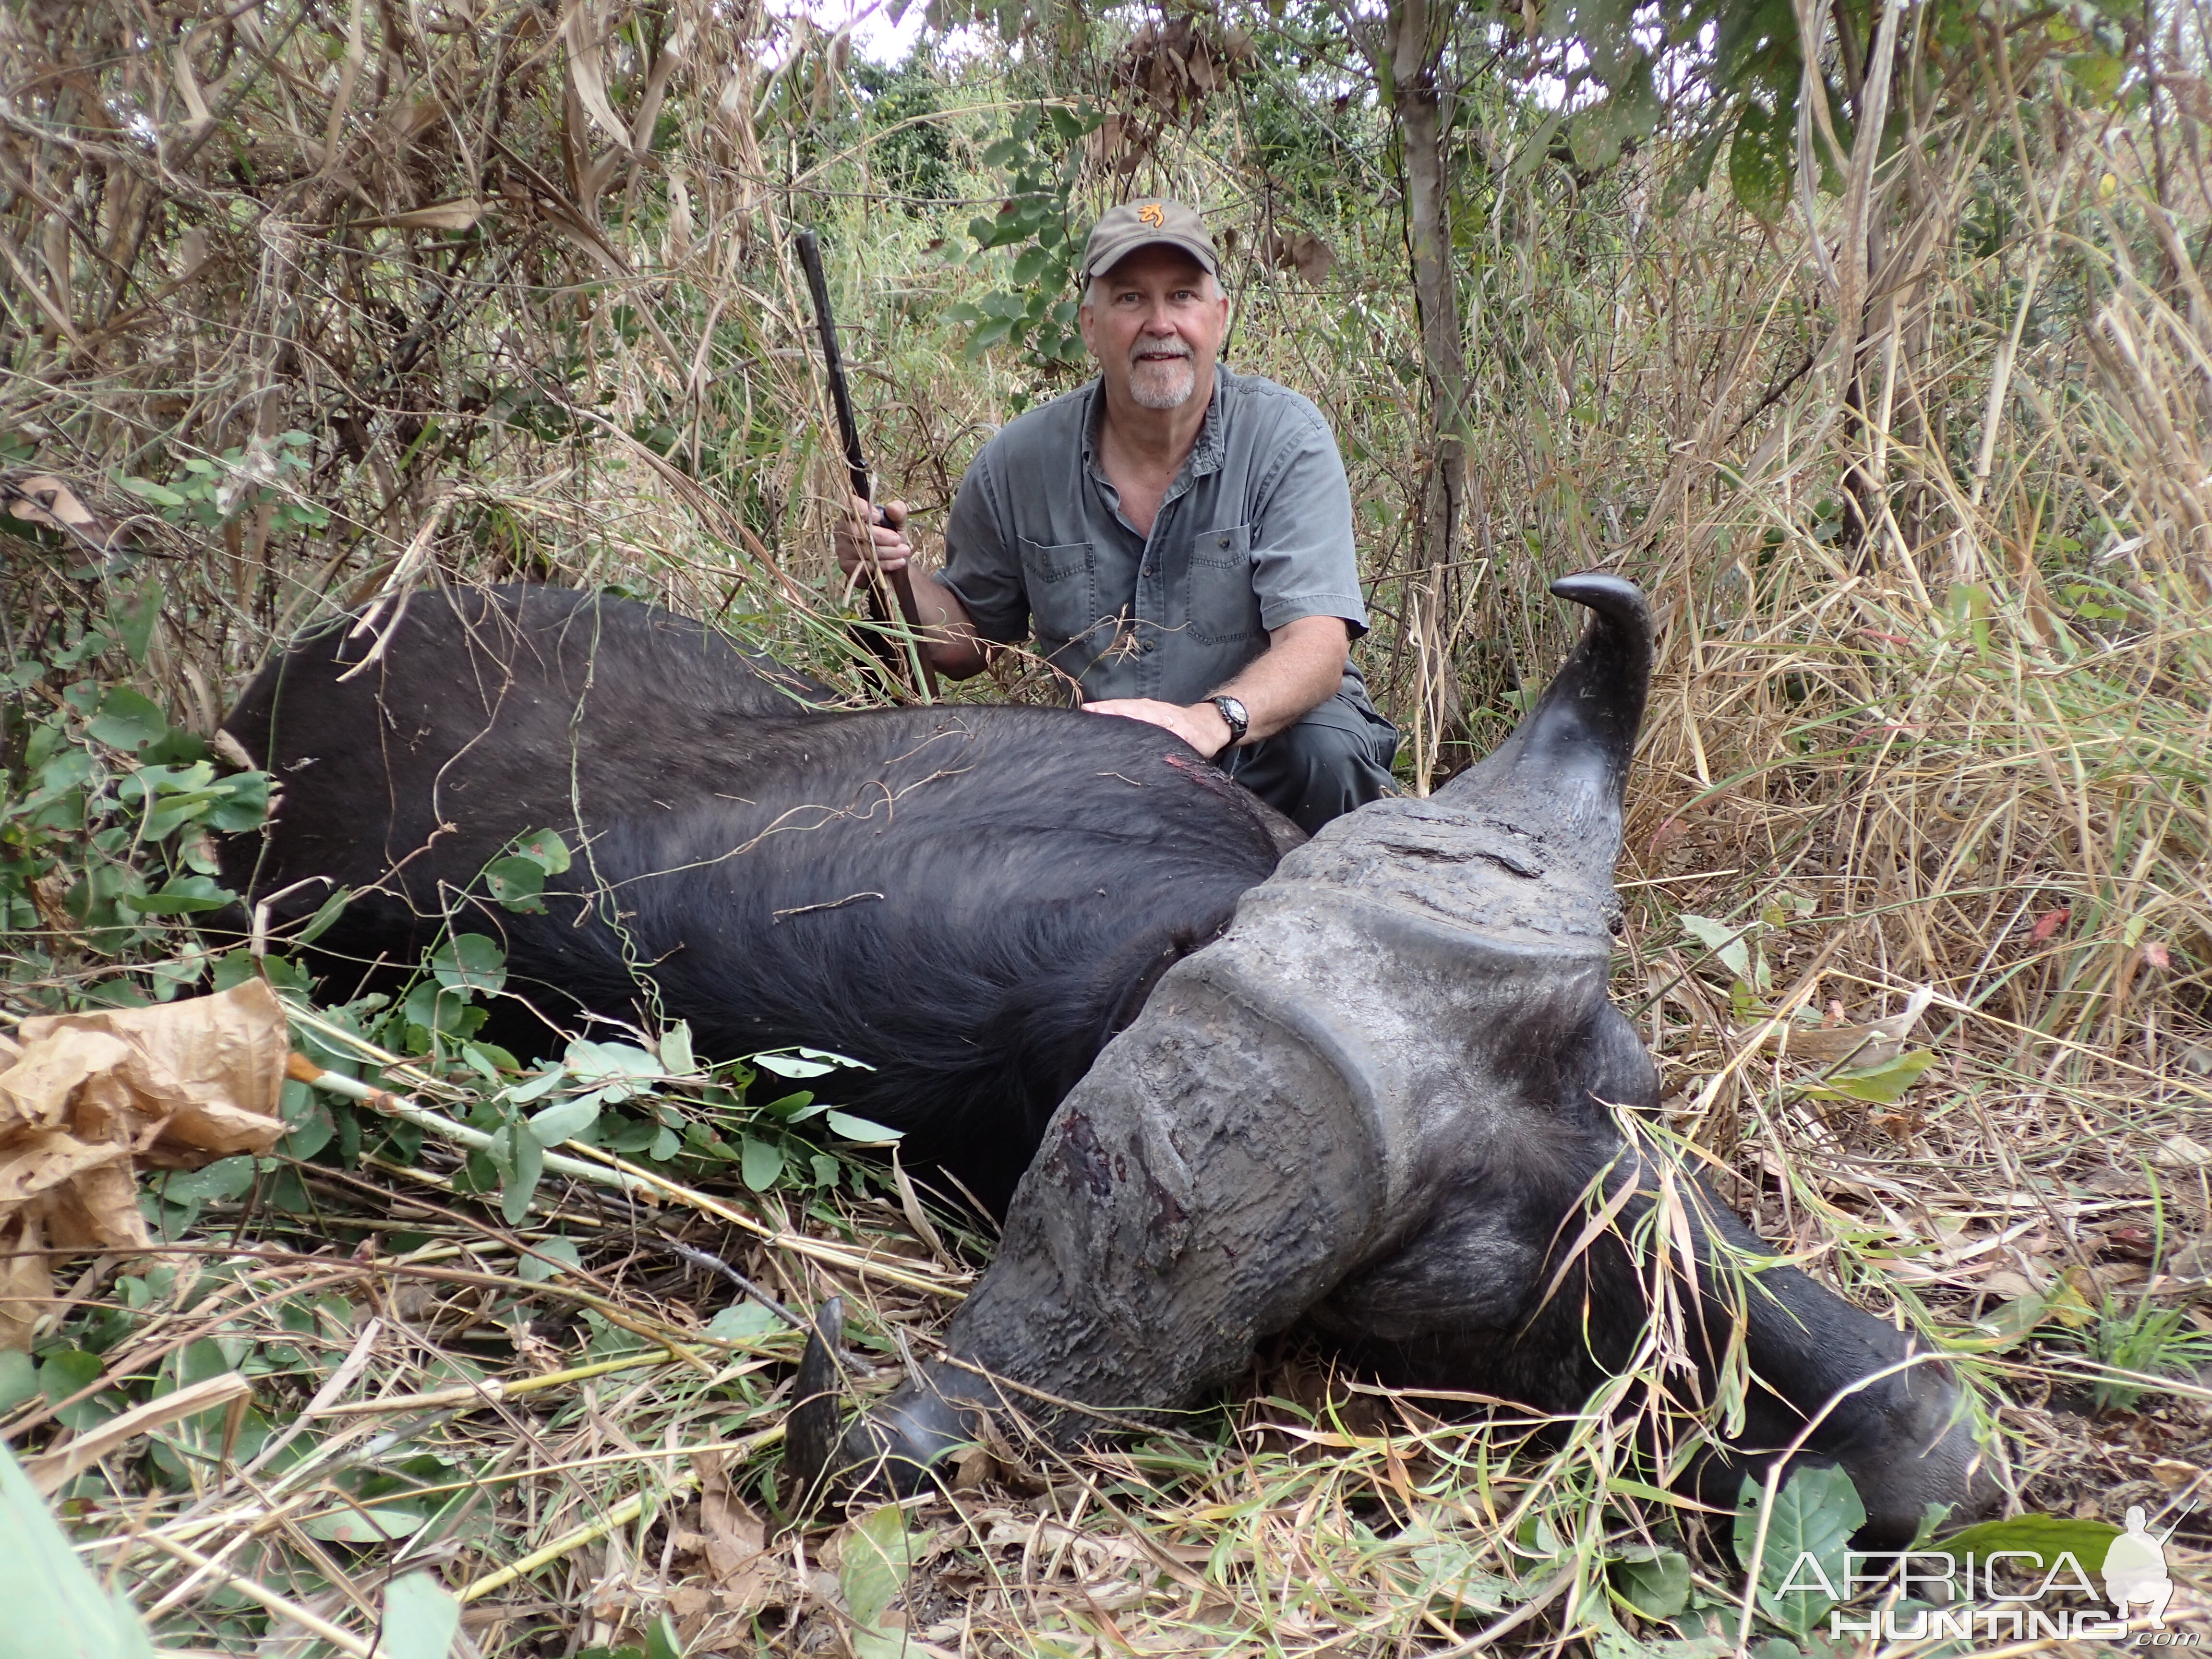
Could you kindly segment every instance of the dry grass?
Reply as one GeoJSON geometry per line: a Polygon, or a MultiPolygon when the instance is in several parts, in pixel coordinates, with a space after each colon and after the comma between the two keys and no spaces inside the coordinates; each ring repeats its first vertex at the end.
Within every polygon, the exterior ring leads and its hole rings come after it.
{"type": "MultiPolygon", "coordinates": [[[[1494,740],[1567,637],[1543,579],[1608,562],[1647,582],[1667,619],[1621,878],[1632,904],[1619,995],[1648,1031],[1670,1088],[1663,1133],[1796,1260],[1960,1354],[2024,1504],[2108,1517],[2212,1499],[2212,1388],[2123,1374],[2192,1353],[2212,1280],[2212,679],[2211,310],[2196,262],[2212,204],[2152,177],[2133,126],[2035,94],[1936,132],[1890,192],[1858,359],[1867,422],[1854,425],[1802,226],[1760,227],[1711,196],[1657,217],[1664,155],[1592,185],[1541,167],[1499,190],[1469,251],[1479,502],[1462,570],[1408,574],[1403,526],[1421,490],[1411,324],[1372,179],[1296,200],[1339,258],[1318,289],[1252,257],[1285,209],[1252,184],[1237,109],[1164,138],[1135,178],[1209,200],[1241,227],[1239,361],[1315,392],[1346,442],[1378,617],[1365,660],[1421,771],[1449,771],[1494,740]],[[1822,1097],[1797,1012],[1870,1020],[1927,986],[1926,1072],[1893,1102],[1822,1097]],[[1883,510],[1856,544],[1838,485],[1856,465],[1883,510]],[[1742,974],[1685,916],[1744,932],[1742,974]]],[[[7,23],[7,371],[0,428],[136,533],[137,563],[78,577],[52,545],[10,550],[10,651],[154,573],[163,610],[137,683],[203,728],[265,644],[322,609],[426,575],[607,580],[729,622],[861,694],[822,549],[836,493],[785,238],[795,216],[845,229],[836,266],[881,473],[935,520],[987,422],[1048,379],[1002,356],[962,362],[940,312],[984,278],[927,248],[970,209],[878,210],[835,192],[873,188],[834,45],[789,28],[767,74],[759,15],[684,2],[591,43],[564,40],[553,10],[487,5],[459,32],[367,7],[261,33],[153,8],[175,49],[145,53],[121,8],[21,9],[7,23]],[[230,510],[161,522],[114,475],[175,481],[195,459],[239,482],[230,510]],[[612,140],[651,97],[657,51],[689,29],[659,94],[676,136],[647,158],[612,140]],[[292,428],[317,434],[303,472],[270,460],[292,428]]],[[[365,1643],[392,1575],[427,1566],[466,1601],[465,1635],[485,1655],[639,1644],[664,1613],[690,1651],[840,1651],[873,1546],[851,1529],[775,1534],[776,1442],[799,1340],[768,1314],[708,1329],[737,1293],[678,1245],[712,1253],[792,1309],[842,1294],[884,1386],[931,1342],[988,1247],[878,1184],[866,1195],[552,1179],[518,1227],[467,1193],[461,1153],[434,1133],[418,1160],[374,1153],[352,1169],[300,1165],[306,1208],[276,1205],[273,1172],[152,1263],[83,1262],[52,1340],[98,1354],[91,1374],[15,1407],[0,1432],[40,1450],[86,1400],[245,1366],[258,1416],[189,1420],[76,1478],[64,1505],[83,1548],[180,1647],[306,1652],[294,1607],[365,1643]]],[[[1291,1345],[1188,1431],[1073,1461],[1005,1444],[961,1492],[907,1515],[904,1621],[918,1652],[1344,1654],[1653,1650],[1665,1634],[1607,1599],[1606,1559],[1638,1538],[1698,1541],[1698,1518],[1649,1495],[1636,1437],[1601,1410],[1560,1425],[1376,1394],[1291,1345]]],[[[61,929],[20,945],[14,1006],[116,975],[61,929]]],[[[995,191],[975,161],[1006,88],[972,71],[942,100],[958,188],[995,191]]],[[[1732,1642],[1743,1592],[1722,1529],[1695,1553],[1702,1626],[1732,1642]]],[[[465,1118],[477,1101],[460,1082],[388,1067],[428,1110],[465,1118]]],[[[2166,141],[2194,157],[2201,131],[2177,94],[2166,141]]]]}

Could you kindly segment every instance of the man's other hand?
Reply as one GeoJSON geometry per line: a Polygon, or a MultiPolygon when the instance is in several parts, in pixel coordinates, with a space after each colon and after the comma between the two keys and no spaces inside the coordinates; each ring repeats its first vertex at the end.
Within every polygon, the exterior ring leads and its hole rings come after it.
{"type": "Polygon", "coordinates": [[[1085,712],[1139,720],[1159,726],[1176,735],[1203,756],[1211,758],[1220,753],[1230,743],[1231,729],[1218,710],[1211,702],[1189,707],[1150,699],[1110,699],[1085,704],[1085,712]]]}
{"type": "Polygon", "coordinates": [[[905,568],[914,551],[902,532],[908,511],[903,501],[883,503],[880,522],[870,503],[858,495],[850,497],[850,512],[838,521],[835,535],[835,550],[841,568],[849,578],[871,562],[885,574],[905,568]]]}

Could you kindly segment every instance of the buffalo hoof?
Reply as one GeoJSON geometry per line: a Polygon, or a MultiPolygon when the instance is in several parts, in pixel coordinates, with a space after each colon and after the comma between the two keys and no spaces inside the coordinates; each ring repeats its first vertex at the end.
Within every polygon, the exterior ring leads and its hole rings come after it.
{"type": "Polygon", "coordinates": [[[976,1441],[981,1419],[979,1409],[949,1398],[927,1382],[904,1386],[847,1428],[835,1460],[841,1484],[854,1496],[906,1497],[921,1489],[933,1479],[937,1468],[953,1452],[976,1441]]]}
{"type": "Polygon", "coordinates": [[[975,1441],[981,1410],[953,1392],[953,1374],[932,1365],[921,1382],[907,1384],[839,1433],[839,1403],[847,1395],[840,1353],[842,1324],[842,1303],[833,1297],[825,1303],[809,1340],[796,1381],[794,1406],[787,1419],[786,1470],[793,1480],[793,1503],[801,1515],[860,1499],[903,1498],[921,1490],[949,1454],[975,1441]]]}

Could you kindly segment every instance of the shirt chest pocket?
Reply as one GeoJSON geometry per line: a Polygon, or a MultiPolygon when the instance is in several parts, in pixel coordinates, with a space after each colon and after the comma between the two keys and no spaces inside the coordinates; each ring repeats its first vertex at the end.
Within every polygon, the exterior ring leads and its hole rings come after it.
{"type": "Polygon", "coordinates": [[[1242,643],[1257,637],[1261,632],[1259,602],[1254,586],[1251,556],[1252,533],[1250,525],[1210,529],[1192,538],[1186,560],[1188,577],[1187,628],[1194,642],[1207,645],[1242,643]]]}
{"type": "Polygon", "coordinates": [[[1042,642],[1058,643],[1081,636],[1098,621],[1095,552],[1088,542],[1048,546],[1019,538],[1018,549],[1025,592],[1036,633],[1042,642]]]}

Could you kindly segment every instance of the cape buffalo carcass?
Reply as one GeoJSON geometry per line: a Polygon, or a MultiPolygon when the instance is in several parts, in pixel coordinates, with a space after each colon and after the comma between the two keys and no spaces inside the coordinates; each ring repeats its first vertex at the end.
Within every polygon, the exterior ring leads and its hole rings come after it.
{"type": "Polygon", "coordinates": [[[1622,1133],[1620,1112],[1657,1106],[1656,1067],[1605,988],[1620,910],[1610,878],[1620,843],[1624,783],[1649,686],[1652,630],[1642,594],[1620,578],[1584,574],[1553,586],[1595,613],[1568,663],[1508,742],[1429,799],[1384,799],[1325,827],[1243,898],[1224,937],[1176,963],[1061,1105],[1014,1200],[994,1264],[950,1324],[945,1354],[837,1437],[828,1351],[817,1334],[802,1370],[792,1452],[808,1481],[911,1488],[928,1464],[976,1433],[981,1411],[1012,1407],[1064,1444],[1115,1420],[1189,1407],[1247,1368],[1259,1339],[1304,1322],[1390,1383],[1505,1396],[1547,1411],[1574,1411],[1630,1359],[1652,1313],[1654,1271],[1626,1242],[1653,1209],[1697,1261],[1694,1284],[1679,1284],[1687,1353],[1710,1383],[1741,1325],[1754,1382],[1736,1456],[1709,1459],[1698,1480],[1707,1500],[1732,1508],[1743,1469],[1799,1443],[1806,1461],[1843,1465],[1867,1505],[1863,1545],[1895,1547],[1912,1538],[1929,1503],[1977,1510],[1992,1495],[1953,1382],[1905,1336],[1785,1267],[1738,1276],[1722,1264],[1774,1255],[1700,1184],[1622,1133]]]}
{"type": "MultiPolygon", "coordinates": [[[[1927,1502],[1977,1504],[1985,1492],[1953,1383],[1897,1333],[1786,1268],[1732,1285],[1714,1258],[1770,1252],[1697,1185],[1625,1138],[1614,1112],[1656,1103],[1650,1059],[1606,995],[1623,786],[1650,670],[1650,624],[1639,593],[1619,578],[1583,575],[1555,586],[1597,617],[1553,687],[1500,752],[1429,799],[1377,802],[1295,850],[1299,834],[1156,728],[1066,711],[962,708],[820,714],[802,706],[812,689],[702,627],[626,601],[539,589],[415,597],[399,622],[319,633],[270,665],[228,725],[284,790],[269,831],[225,848],[226,874],[283,923],[313,913],[327,878],[360,890],[321,946],[358,959],[410,961],[447,925],[498,934],[514,977],[562,1012],[635,1011],[646,988],[714,1054],[805,1042],[878,1066],[845,1103],[897,1127],[1007,1219],[999,1257],[950,1328],[946,1357],[840,1436],[830,1397],[795,1416],[793,1443],[826,1474],[907,1485],[1008,1400],[1064,1443],[1098,1425],[1068,1401],[1126,1415],[1188,1407],[1246,1364],[1258,1339],[1304,1322],[1389,1381],[1573,1408],[1627,1358],[1650,1313],[1650,1285],[1623,1238],[1670,1182],[1705,1267],[1686,1325],[1708,1373],[1741,1325],[1758,1376],[1740,1450],[1753,1462],[1806,1434],[1803,1455],[1844,1464],[1868,1503],[1867,1542],[1910,1537],[1927,1502]],[[583,849],[543,916],[512,915],[477,896],[477,874],[523,832],[550,826],[583,849]],[[1615,1223],[1583,1236],[1593,1206],[1615,1223]]],[[[1710,1497],[1733,1501],[1734,1470],[1717,1459],[1704,1472],[1710,1497]]]]}
{"type": "MultiPolygon", "coordinates": [[[[1237,902],[1303,834],[1163,730],[1066,709],[951,707],[826,714],[808,707],[828,690],[697,623],[616,596],[509,585],[414,595],[364,627],[350,616],[310,633],[263,668],[225,725],[281,791],[269,825],[222,847],[224,878],[281,931],[305,921],[337,886],[354,896],[313,947],[319,969],[414,964],[446,929],[494,935],[506,950],[509,985],[557,1023],[582,1012],[690,1022],[700,1053],[726,1058],[800,1044],[837,1052],[877,1069],[840,1075],[839,1104],[904,1133],[907,1164],[939,1167],[993,1213],[1001,1212],[1058,1103],[1170,963],[1225,927],[1237,902]],[[524,835],[551,828],[575,850],[570,871],[549,883],[544,915],[517,915],[488,899],[481,872],[524,835]]],[[[549,1034],[527,1018],[497,1032],[522,1043],[549,1034]]]]}

